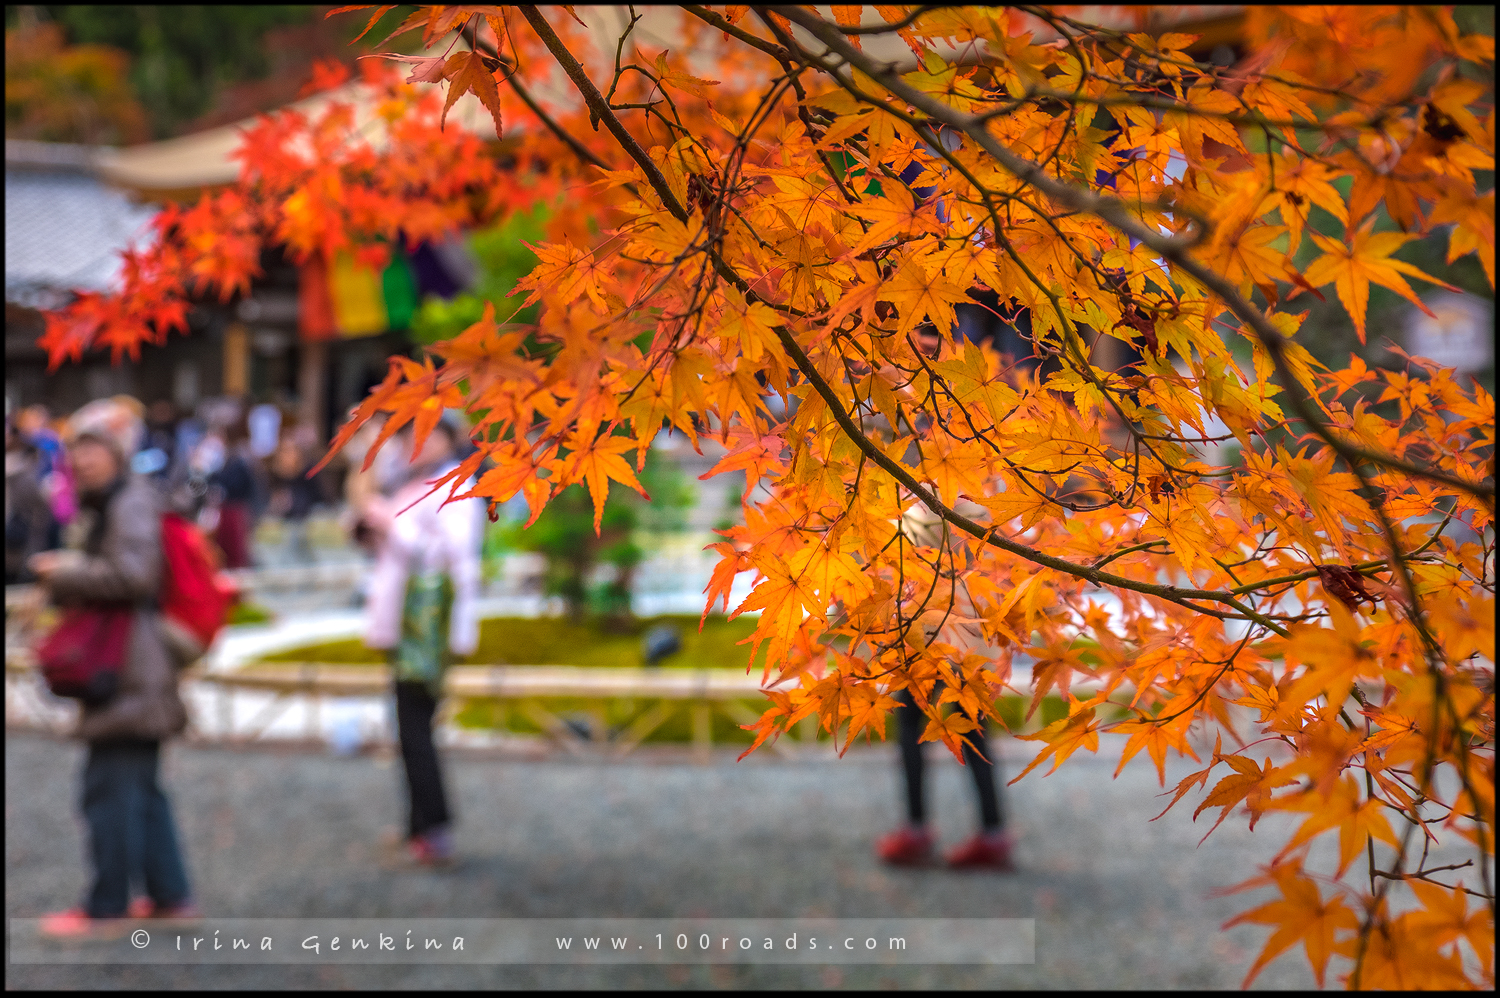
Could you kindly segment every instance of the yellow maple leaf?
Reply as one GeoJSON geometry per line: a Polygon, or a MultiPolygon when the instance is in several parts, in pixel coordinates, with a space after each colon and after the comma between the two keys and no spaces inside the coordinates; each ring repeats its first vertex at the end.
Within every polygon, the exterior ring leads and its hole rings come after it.
{"type": "Polygon", "coordinates": [[[1047,744],[1019,775],[1010,781],[1008,785],[1016,782],[1039,765],[1050,755],[1055,755],[1052,768],[1046,776],[1056,771],[1059,765],[1079,748],[1084,748],[1092,752],[1097,752],[1099,741],[1098,735],[1099,723],[1095,718],[1096,708],[1089,707],[1070,716],[1051,723],[1035,734],[1015,736],[1023,740],[1038,740],[1047,744]]]}
{"type": "Polygon", "coordinates": [[[1391,258],[1390,254],[1417,236],[1398,232],[1374,233],[1372,217],[1355,232],[1351,246],[1309,230],[1309,235],[1325,253],[1305,270],[1304,278],[1316,288],[1333,282],[1340,299],[1349,310],[1361,343],[1365,342],[1365,332],[1369,284],[1373,282],[1393,290],[1415,304],[1429,315],[1433,314],[1412,290],[1400,274],[1405,273],[1452,290],[1458,289],[1421,271],[1413,265],[1391,258]]]}
{"type": "Polygon", "coordinates": [[[877,299],[890,302],[899,309],[898,334],[904,335],[928,318],[938,329],[952,329],[956,322],[953,304],[969,300],[967,292],[939,274],[929,275],[915,259],[908,257],[890,281],[884,283],[877,294],[877,299]]]}
{"type": "Polygon", "coordinates": [[[1271,902],[1229,920],[1224,928],[1247,922],[1276,926],[1242,984],[1245,989],[1270,961],[1300,940],[1314,969],[1318,985],[1322,986],[1329,957],[1333,953],[1338,932],[1356,930],[1359,923],[1356,915],[1336,893],[1325,903],[1316,883],[1293,866],[1281,865],[1272,870],[1276,883],[1282,894],[1281,900],[1271,902]]]}
{"type": "Polygon", "coordinates": [[[964,497],[984,506],[993,513],[993,521],[997,524],[1007,524],[1020,517],[1022,531],[1033,527],[1051,512],[1063,509],[1035,488],[1029,489],[1016,486],[1002,494],[991,496],[965,494],[964,497]]]}
{"type": "Polygon", "coordinates": [[[917,232],[941,234],[944,230],[931,203],[917,201],[904,185],[893,183],[885,185],[883,197],[872,197],[863,204],[850,206],[844,210],[872,223],[869,229],[860,240],[849,252],[851,256],[856,256],[896,235],[906,237],[917,232]]]}

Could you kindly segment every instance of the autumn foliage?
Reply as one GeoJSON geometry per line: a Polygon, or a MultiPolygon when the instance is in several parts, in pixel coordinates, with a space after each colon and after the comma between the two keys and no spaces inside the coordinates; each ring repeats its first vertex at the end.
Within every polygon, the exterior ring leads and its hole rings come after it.
{"type": "Polygon", "coordinates": [[[21,18],[17,27],[6,31],[5,85],[6,97],[6,133],[8,138],[94,144],[143,140],[148,132],[146,113],[132,92],[128,76],[128,57],[122,51],[101,45],[67,45],[60,26],[21,18]]]}
{"type": "Polygon", "coordinates": [[[1494,285],[1494,193],[1475,186],[1494,169],[1493,37],[1461,34],[1448,7],[1247,8],[1240,61],[1226,68],[1189,56],[1194,37],[1080,23],[1063,8],[914,8],[683,6],[675,50],[649,45],[629,20],[603,51],[584,8],[423,7],[399,26],[429,43],[401,83],[367,59],[382,128],[355,130],[350,108],[268,118],[244,136],[242,183],[159,220],[159,242],[130,255],[124,288],[51,317],[44,344],[56,361],[96,346],[126,353],[179,327],[192,296],[243,292],[268,242],[301,257],[351,248],[378,260],[390,244],[483,223],[542,198],[558,204],[554,227],[519,295],[419,362],[399,357],[333,445],[379,412],[425,436],[446,406],[472,414],[478,451],[440,486],[499,502],[521,493],[535,515],[566,485],[583,483],[600,512],[611,484],[636,489],[646,449],[664,429],[727,446],[717,470],[746,472],[744,525],[726,532],[707,606],[760,614],[754,638],[781,679],[755,729],[757,746],[811,715],[842,745],[884,730],[894,691],[907,689],[954,754],[1027,661],[1035,694],[1066,696],[1069,714],[1035,732],[1036,766],[1099,750],[1102,732],[1126,734],[1120,766],[1144,754],[1163,782],[1169,753],[1203,763],[1172,792],[1215,820],[1290,811],[1302,821],[1271,867],[1243,884],[1279,895],[1237,918],[1271,928],[1254,968],[1300,943],[1320,980],[1336,955],[1351,987],[1493,987],[1494,719],[1494,401],[1482,387],[1415,356],[1392,369],[1324,367],[1298,334],[1307,296],[1337,297],[1362,339],[1389,337],[1366,317],[1371,283],[1423,305],[1410,283],[1442,284],[1394,254],[1407,242],[1447,226],[1449,260],[1474,252],[1494,285]],[[1022,358],[955,336],[955,306],[989,288],[1030,338],[1022,358]],[[498,154],[442,118],[461,92],[478,96],[506,136],[498,154]],[[1467,842],[1470,860],[1433,869],[1429,847],[1467,842]],[[1336,864],[1308,866],[1312,843],[1337,840],[1336,864]],[[738,572],[756,573],[751,597],[727,606],[738,572]],[[543,307],[534,329],[503,321],[530,302],[543,307]],[[1207,728],[1216,747],[1203,759],[1190,736],[1207,728]],[[1300,270],[1292,260],[1310,241],[1318,253],[1300,270]]]}

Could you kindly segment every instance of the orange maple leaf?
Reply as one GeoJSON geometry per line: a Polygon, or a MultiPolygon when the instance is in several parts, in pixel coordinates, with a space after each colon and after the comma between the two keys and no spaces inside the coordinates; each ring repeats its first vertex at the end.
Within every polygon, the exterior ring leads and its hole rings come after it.
{"type": "Polygon", "coordinates": [[[611,479],[621,482],[634,490],[649,501],[650,497],[641,485],[630,466],[620,455],[623,451],[635,448],[637,443],[630,437],[609,435],[586,441],[580,438],[586,434],[581,433],[572,437],[567,445],[573,451],[566,461],[566,481],[584,483],[592,498],[595,512],[594,523],[596,534],[600,531],[603,511],[611,479]]]}
{"type": "Polygon", "coordinates": [[[700,621],[700,632],[716,600],[722,600],[721,609],[727,611],[730,590],[737,575],[753,567],[736,549],[732,543],[720,542],[709,545],[705,548],[717,551],[721,556],[704,591],[707,595],[706,605],[700,621]]]}
{"type": "Polygon", "coordinates": [[[1099,741],[1098,735],[1099,723],[1095,718],[1096,708],[1090,707],[1070,716],[1053,722],[1035,734],[1015,736],[1023,740],[1037,740],[1045,742],[1046,746],[1019,775],[1010,781],[1008,785],[1015,783],[1040,764],[1050,755],[1055,755],[1053,766],[1046,776],[1056,771],[1059,765],[1079,748],[1084,748],[1092,752],[1097,752],[1099,741]]]}
{"type": "Polygon", "coordinates": [[[866,203],[848,207],[847,211],[873,223],[857,244],[849,250],[849,256],[856,256],[897,235],[907,237],[917,232],[943,233],[944,228],[937,218],[935,209],[927,202],[918,202],[903,184],[893,184],[886,186],[883,197],[869,199],[866,203]]]}
{"type": "Polygon", "coordinates": [[[1416,295],[1400,275],[1404,273],[1454,291],[1459,289],[1421,271],[1413,265],[1391,258],[1390,254],[1417,236],[1395,232],[1373,233],[1373,217],[1356,231],[1351,246],[1312,231],[1307,234],[1326,253],[1308,267],[1303,275],[1315,288],[1333,282],[1340,299],[1349,310],[1361,343],[1364,343],[1369,285],[1372,281],[1396,292],[1430,315],[1434,314],[1416,295]]]}
{"type": "Polygon", "coordinates": [[[447,114],[462,94],[466,92],[473,92],[489,111],[494,121],[497,138],[503,136],[502,113],[497,85],[493,75],[477,52],[456,52],[449,57],[443,73],[451,80],[440,120],[440,129],[445,123],[447,114]]]}
{"type": "Polygon", "coordinates": [[[1222,806],[1221,815],[1200,841],[1200,845],[1222,822],[1236,805],[1244,801],[1251,813],[1251,829],[1271,803],[1271,793],[1274,788],[1295,782],[1280,775],[1268,756],[1263,766],[1259,766],[1249,759],[1235,755],[1221,757],[1236,771],[1219,782],[1194,812],[1194,821],[1207,807],[1222,806]]]}
{"type": "Polygon", "coordinates": [[[709,96],[708,87],[719,85],[720,81],[701,79],[681,71],[669,68],[666,61],[666,53],[664,50],[657,58],[655,64],[658,82],[667,87],[684,92],[696,97],[705,98],[709,96]]]}
{"type": "Polygon", "coordinates": [[[1300,940],[1303,944],[1320,988],[1339,932],[1356,930],[1359,923],[1356,915],[1336,893],[1325,903],[1316,883],[1293,865],[1282,864],[1272,870],[1282,898],[1237,916],[1225,923],[1224,928],[1247,922],[1277,926],[1241,985],[1246,988],[1270,961],[1300,940]]]}
{"type": "Polygon", "coordinates": [[[1312,790],[1279,799],[1270,805],[1278,810],[1308,812],[1309,816],[1281,852],[1283,856],[1299,845],[1329,830],[1338,829],[1340,859],[1338,875],[1342,875],[1352,861],[1365,849],[1367,840],[1373,837],[1399,849],[1400,843],[1384,814],[1385,803],[1375,797],[1361,802],[1358,784],[1352,775],[1347,775],[1335,786],[1333,794],[1326,797],[1312,790]]]}
{"type": "Polygon", "coordinates": [[[1145,717],[1129,720],[1117,726],[1114,730],[1119,733],[1130,732],[1131,736],[1122,752],[1122,758],[1113,776],[1118,777],[1128,761],[1144,747],[1159,770],[1159,786],[1164,786],[1166,751],[1172,748],[1197,760],[1197,756],[1185,737],[1187,724],[1194,718],[1190,711],[1184,711],[1180,718],[1165,723],[1155,718],[1145,717]]]}

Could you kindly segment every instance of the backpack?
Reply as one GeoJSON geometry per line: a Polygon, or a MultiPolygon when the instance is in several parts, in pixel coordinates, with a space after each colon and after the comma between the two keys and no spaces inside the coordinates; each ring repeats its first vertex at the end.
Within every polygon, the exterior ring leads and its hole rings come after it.
{"type": "Polygon", "coordinates": [[[169,512],[162,517],[163,580],[159,599],[163,634],[169,647],[179,663],[185,665],[202,657],[226,622],[230,607],[238,595],[232,581],[218,572],[216,562],[207,540],[194,524],[177,514],[169,512]]]}

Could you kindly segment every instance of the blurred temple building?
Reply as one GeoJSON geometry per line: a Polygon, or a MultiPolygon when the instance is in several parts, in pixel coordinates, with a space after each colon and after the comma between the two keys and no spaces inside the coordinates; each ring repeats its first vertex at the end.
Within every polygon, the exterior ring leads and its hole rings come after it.
{"type": "MultiPolygon", "coordinates": [[[[130,372],[110,365],[107,354],[97,354],[48,375],[45,356],[36,343],[44,328],[41,311],[66,305],[75,289],[101,292],[109,289],[120,268],[118,253],[132,241],[145,239],[155,208],[138,204],[100,179],[98,163],[110,151],[92,147],[6,139],[5,192],[5,388],[7,398],[19,406],[45,402],[55,410],[69,411],[90,400],[137,387],[130,372]]],[[[141,386],[165,397],[174,397],[174,363],[154,365],[161,382],[141,386]]],[[[184,355],[184,388],[192,378],[199,358],[184,355]]]]}
{"type": "MultiPolygon", "coordinates": [[[[238,166],[230,157],[248,120],[166,140],[120,149],[6,139],[6,397],[16,407],[42,402],[57,413],[69,412],[92,399],[124,392],[149,403],[166,398],[185,412],[219,396],[286,406],[324,443],[345,415],[385,375],[387,356],[410,351],[409,323],[424,295],[450,298],[474,281],[474,264],[463,238],[397,253],[384,273],[358,268],[351,258],[298,266],[274,248],[261,256],[262,275],[253,282],[250,294],[232,302],[197,300],[189,314],[190,336],[171,335],[163,346],[142,345],[139,363],[111,364],[108,352],[93,352],[50,373],[37,339],[45,329],[44,311],[65,306],[76,291],[110,291],[120,268],[119,250],[150,239],[150,220],[165,203],[194,203],[201,194],[234,183],[238,166]]],[[[332,99],[351,102],[359,115],[375,113],[362,84],[355,82],[292,104],[310,115],[332,99]]],[[[471,96],[459,102],[449,120],[493,139],[489,114],[471,96]]]]}

